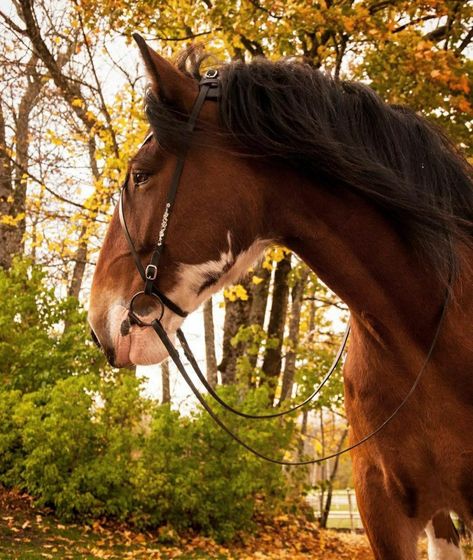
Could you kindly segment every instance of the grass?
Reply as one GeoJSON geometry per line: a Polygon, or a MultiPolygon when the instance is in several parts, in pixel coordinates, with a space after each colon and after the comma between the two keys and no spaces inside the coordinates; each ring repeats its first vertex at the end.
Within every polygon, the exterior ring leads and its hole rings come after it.
{"type": "MultiPolygon", "coordinates": [[[[352,527],[350,516],[350,507],[346,490],[334,490],[332,496],[332,501],[327,526],[330,529],[337,529],[350,530],[352,527]]],[[[350,490],[352,507],[353,523],[353,529],[362,529],[361,519],[360,519],[356,503],[356,498],[353,490],[350,490]]],[[[311,496],[309,500],[310,503],[315,510],[319,510],[319,494],[315,491],[311,496]]]]}
{"type": "Polygon", "coordinates": [[[141,533],[133,533],[129,531],[116,529],[113,531],[99,527],[91,528],[86,526],[70,525],[63,525],[52,518],[37,516],[35,520],[28,522],[24,521],[22,526],[18,527],[17,522],[11,523],[10,515],[6,525],[4,516],[0,525],[0,560],[34,560],[46,558],[52,559],[71,560],[121,559],[130,558],[147,560],[156,559],[165,560],[178,557],[182,560],[213,559],[223,560],[229,557],[225,554],[211,553],[197,549],[187,552],[178,547],[160,544],[155,537],[141,533]]]}
{"type": "Polygon", "coordinates": [[[292,516],[282,516],[270,521],[261,520],[257,534],[240,536],[239,540],[224,547],[210,539],[195,535],[180,537],[167,527],[151,532],[139,532],[124,525],[95,523],[91,526],[75,524],[65,524],[49,512],[35,508],[30,498],[0,489],[0,560],[35,560],[46,559],[76,560],[117,559],[165,560],[177,558],[181,560],[252,560],[256,558],[267,560],[294,560],[298,559],[317,560],[366,560],[370,557],[365,540],[361,537],[340,536],[330,531],[319,531],[314,524],[292,516]]]}

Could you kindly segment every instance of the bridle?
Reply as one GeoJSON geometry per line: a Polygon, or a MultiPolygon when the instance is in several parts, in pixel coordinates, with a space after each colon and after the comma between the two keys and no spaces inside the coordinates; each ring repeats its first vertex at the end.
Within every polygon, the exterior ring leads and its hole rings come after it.
{"type": "MultiPolygon", "coordinates": [[[[180,317],[185,318],[188,314],[156,288],[155,281],[157,279],[158,265],[161,257],[168,228],[170,217],[176,197],[186,158],[186,150],[179,155],[168,192],[167,198],[156,245],[154,249],[149,263],[145,268],[131,238],[126,222],[124,211],[124,199],[129,176],[125,180],[120,192],[119,207],[119,216],[121,224],[136,266],[144,282],[144,289],[134,295],[130,303],[130,318],[140,326],[151,326],[151,323],[143,322],[133,309],[135,301],[143,294],[154,298],[180,317]]],[[[200,83],[199,93],[194,103],[187,125],[187,130],[190,136],[194,130],[197,119],[203,104],[207,100],[217,100],[219,96],[218,70],[208,70],[200,83]]],[[[142,146],[152,139],[154,133],[150,133],[143,142],[142,146]]],[[[164,306],[161,310],[164,314],[164,306]]]]}
{"type": "MultiPolygon", "coordinates": [[[[355,443],[335,453],[316,459],[297,461],[288,461],[271,458],[261,453],[245,442],[226,425],[210,406],[198,389],[187,372],[178,352],[161,323],[165,307],[183,319],[189,314],[158,289],[155,283],[158,273],[158,266],[163,251],[170,218],[184,167],[187,152],[187,148],[178,157],[168,192],[157,241],[148,264],[145,268],[135,247],[127,226],[125,215],[125,195],[129,178],[127,177],[120,191],[119,206],[119,219],[137,269],[144,282],[143,290],[138,292],[131,298],[128,313],[130,321],[141,327],[151,327],[159,337],[177,368],[201,405],[221,428],[237,442],[253,454],[267,461],[282,465],[305,465],[319,463],[345,453],[361,445],[376,435],[393,419],[409,400],[418,385],[435,349],[445,318],[450,296],[450,285],[447,289],[440,316],[432,341],[423,363],[410,389],[402,401],[388,417],[375,429],[355,443]],[[138,300],[144,296],[152,298],[159,308],[158,316],[147,323],[134,311],[138,300]]],[[[223,401],[206,379],[199,366],[181,329],[176,330],[176,334],[186,357],[200,381],[211,396],[223,407],[234,414],[248,419],[269,419],[292,413],[311,402],[319,393],[337,368],[347,344],[350,328],[349,323],[343,336],[341,345],[327,373],[309,397],[290,409],[262,415],[251,414],[235,409],[223,401]]],[[[199,85],[199,92],[192,108],[187,124],[189,136],[193,133],[200,110],[206,100],[217,101],[220,95],[220,87],[218,70],[213,69],[206,72],[199,85]]],[[[145,138],[142,146],[152,138],[152,133],[145,138]]]]}

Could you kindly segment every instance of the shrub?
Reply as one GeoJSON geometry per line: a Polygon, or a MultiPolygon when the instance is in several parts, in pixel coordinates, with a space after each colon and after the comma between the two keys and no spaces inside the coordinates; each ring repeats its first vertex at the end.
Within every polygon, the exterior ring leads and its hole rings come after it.
{"type": "Polygon", "coordinates": [[[17,389],[23,392],[31,392],[46,387],[51,387],[59,380],[74,375],[92,373],[98,375],[105,367],[105,360],[103,356],[90,340],[85,313],[75,298],[57,298],[53,288],[47,285],[45,274],[39,267],[32,265],[29,261],[16,259],[8,272],[0,268],[0,292],[2,296],[2,304],[0,308],[0,371],[3,386],[9,389],[17,389]]]}
{"type": "MultiPolygon", "coordinates": [[[[10,272],[0,271],[0,290],[5,296],[0,312],[0,369],[3,381],[0,385],[0,483],[25,489],[41,503],[53,507],[63,519],[88,519],[105,516],[128,521],[147,528],[169,524],[180,530],[192,528],[225,540],[237,531],[250,528],[255,511],[271,512],[282,506],[286,492],[286,476],[279,466],[266,463],[249,454],[220,429],[204,411],[199,409],[184,417],[166,405],[160,406],[143,396],[140,382],[133,371],[114,371],[105,365],[103,358],[89,340],[84,313],[76,299],[57,298],[53,290],[46,286],[44,273],[27,262],[16,260],[10,272]]],[[[250,421],[220,412],[226,423],[246,441],[268,455],[277,456],[280,450],[289,446],[293,426],[290,420],[250,421]]],[[[269,397],[264,389],[249,391],[244,395],[235,387],[219,389],[223,398],[235,406],[254,412],[266,410],[269,397]]]]}
{"type": "Polygon", "coordinates": [[[21,474],[21,465],[25,454],[22,442],[21,433],[16,423],[13,418],[15,412],[21,401],[21,395],[20,391],[10,390],[4,390],[0,392],[0,482],[7,486],[12,486],[18,484],[21,474]]]}
{"type": "MultiPolygon", "coordinates": [[[[250,528],[257,507],[267,512],[281,506],[286,495],[286,481],[280,466],[264,462],[250,454],[220,429],[205,411],[198,411],[192,417],[184,418],[165,407],[158,407],[150,425],[150,433],[146,439],[136,481],[137,499],[141,505],[136,522],[155,525],[170,521],[177,529],[191,528],[222,538],[230,538],[237,530],[250,528]]],[[[276,457],[280,449],[288,445],[292,429],[291,422],[245,421],[223,415],[227,423],[247,441],[263,452],[276,457]]],[[[266,408],[267,396],[265,390],[249,392],[245,401],[246,410],[261,411],[266,408]]],[[[240,407],[237,389],[233,387],[220,390],[226,400],[240,407]]]]}
{"type": "MultiPolygon", "coordinates": [[[[54,507],[59,515],[66,519],[88,519],[102,515],[130,521],[141,527],[154,527],[170,524],[179,530],[191,528],[222,539],[230,538],[238,530],[250,528],[256,511],[272,512],[281,507],[286,495],[286,479],[280,467],[263,462],[249,454],[218,428],[204,411],[197,411],[189,417],[181,416],[166,405],[157,406],[141,396],[138,382],[133,373],[127,372],[118,379],[98,382],[91,375],[60,380],[48,394],[44,390],[24,396],[14,415],[15,428],[21,435],[23,450],[20,473],[21,485],[41,503],[54,507]]],[[[291,431],[290,422],[279,422],[278,431],[267,421],[257,425],[226,419],[246,440],[268,454],[277,454],[279,449],[288,444],[291,431]]],[[[262,397],[257,391],[249,394],[250,409],[257,410],[262,397]]],[[[224,398],[235,403],[237,390],[225,390],[224,398]]]]}

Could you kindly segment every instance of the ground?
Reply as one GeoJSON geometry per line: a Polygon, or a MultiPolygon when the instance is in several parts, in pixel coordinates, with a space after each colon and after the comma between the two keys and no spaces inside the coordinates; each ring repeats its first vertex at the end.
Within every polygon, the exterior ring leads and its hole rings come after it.
{"type": "MultiPolygon", "coordinates": [[[[91,525],[64,524],[51,514],[33,507],[30,499],[15,493],[0,491],[0,559],[39,560],[45,558],[62,560],[77,559],[114,559],[165,560],[169,559],[192,560],[202,559],[231,560],[373,560],[365,536],[318,530],[315,524],[304,522],[293,517],[281,516],[269,524],[261,525],[257,534],[239,539],[237,543],[223,546],[209,539],[195,536],[179,537],[172,531],[165,528],[155,532],[136,532],[122,525],[105,525],[97,522],[91,525]]],[[[466,559],[473,559],[473,555],[467,555],[466,559]]]]}

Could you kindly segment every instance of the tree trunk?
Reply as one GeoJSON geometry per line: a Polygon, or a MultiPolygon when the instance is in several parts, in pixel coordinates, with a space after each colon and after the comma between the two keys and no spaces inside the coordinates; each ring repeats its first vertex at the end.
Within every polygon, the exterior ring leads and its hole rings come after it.
{"type": "MultiPolygon", "coordinates": [[[[241,344],[235,346],[231,344],[232,338],[237,334],[240,327],[248,324],[250,307],[251,307],[251,296],[245,301],[238,299],[232,302],[226,299],[225,306],[225,313],[223,343],[223,351],[222,360],[217,369],[221,372],[222,384],[225,385],[236,383],[237,363],[237,359],[241,352],[241,344]]],[[[241,283],[249,295],[251,294],[249,280],[247,279],[241,283]]]]}
{"type": "Polygon", "coordinates": [[[26,66],[26,73],[27,85],[18,107],[15,136],[16,153],[13,165],[6,151],[6,140],[4,114],[0,109],[0,214],[16,220],[15,225],[0,224],[0,267],[9,268],[13,256],[23,252],[23,241],[25,230],[26,197],[27,185],[27,179],[26,175],[29,165],[30,121],[30,114],[35,105],[43,85],[41,78],[37,72],[38,56],[33,52],[26,66]],[[16,218],[23,215],[21,219],[16,218]]]}
{"type": "MultiPolygon", "coordinates": [[[[0,98],[0,217],[9,216],[11,212],[11,201],[8,199],[13,197],[13,186],[11,162],[6,152],[6,134],[5,123],[2,104],[0,98]]],[[[0,266],[3,268],[9,268],[11,264],[11,255],[15,252],[11,245],[10,239],[11,235],[11,226],[0,223],[0,266]]]]}
{"type": "Polygon", "coordinates": [[[294,285],[291,294],[291,307],[288,332],[289,343],[290,345],[285,357],[285,365],[283,374],[281,395],[280,399],[280,403],[291,397],[294,381],[296,365],[297,349],[299,338],[299,327],[304,291],[309,272],[308,267],[304,265],[297,280],[294,285]]]}
{"type": "Polygon", "coordinates": [[[307,433],[308,425],[308,420],[309,410],[307,407],[302,410],[301,427],[301,436],[300,440],[298,444],[298,455],[300,459],[304,456],[305,446],[305,437],[307,433]]]}
{"type": "MultiPolygon", "coordinates": [[[[320,497],[320,507],[321,517],[319,521],[320,526],[322,524],[322,520],[324,509],[325,500],[326,478],[326,463],[325,461],[320,464],[320,479],[321,483],[320,486],[321,490],[320,497]]],[[[320,456],[324,457],[326,453],[325,438],[325,429],[323,413],[322,407],[319,411],[320,432],[321,454],[320,456]]]]}
{"type": "MultiPolygon", "coordinates": [[[[85,223],[81,228],[78,241],[78,245],[74,257],[74,266],[68,292],[69,296],[79,297],[87,263],[88,251],[87,226],[85,223]]],[[[89,162],[93,178],[97,181],[100,177],[100,173],[96,157],[96,148],[94,139],[90,137],[88,145],[89,157],[89,162]]]]}
{"type": "MultiPolygon", "coordinates": [[[[332,468],[326,484],[327,494],[322,513],[321,511],[320,526],[322,528],[327,528],[328,519],[330,512],[332,500],[333,492],[333,484],[338,470],[340,459],[340,455],[337,455],[334,460],[332,468]]],[[[340,452],[341,451],[348,433],[348,427],[343,432],[338,444],[336,452],[340,452]]]]}
{"type": "Polygon", "coordinates": [[[87,231],[87,226],[83,225],[80,231],[78,245],[74,257],[74,266],[68,290],[68,296],[79,297],[80,292],[87,262],[88,248],[87,244],[84,239],[87,231]]]}
{"type": "Polygon", "coordinates": [[[217,367],[217,363],[215,349],[215,335],[214,328],[213,309],[212,298],[210,298],[205,302],[203,311],[204,321],[205,348],[206,356],[206,368],[207,380],[212,387],[215,388],[218,382],[217,367]]]}
{"type": "MultiPolygon", "coordinates": [[[[263,328],[267,305],[269,289],[271,277],[271,270],[260,265],[253,274],[262,281],[258,283],[252,283],[251,293],[252,297],[248,323],[250,325],[256,325],[263,328]]],[[[248,356],[249,362],[252,368],[254,369],[257,363],[259,352],[255,352],[248,356]]]]}
{"type": "Polygon", "coordinates": [[[166,404],[171,402],[170,383],[170,372],[169,361],[167,358],[161,365],[162,389],[162,404],[166,404]]]}
{"type": "Polygon", "coordinates": [[[288,276],[291,270],[291,254],[285,256],[282,260],[278,262],[275,273],[272,296],[272,302],[268,330],[268,337],[273,339],[274,344],[267,348],[265,354],[262,369],[270,388],[270,398],[274,398],[278,380],[281,370],[283,340],[288,298],[288,276]]]}

